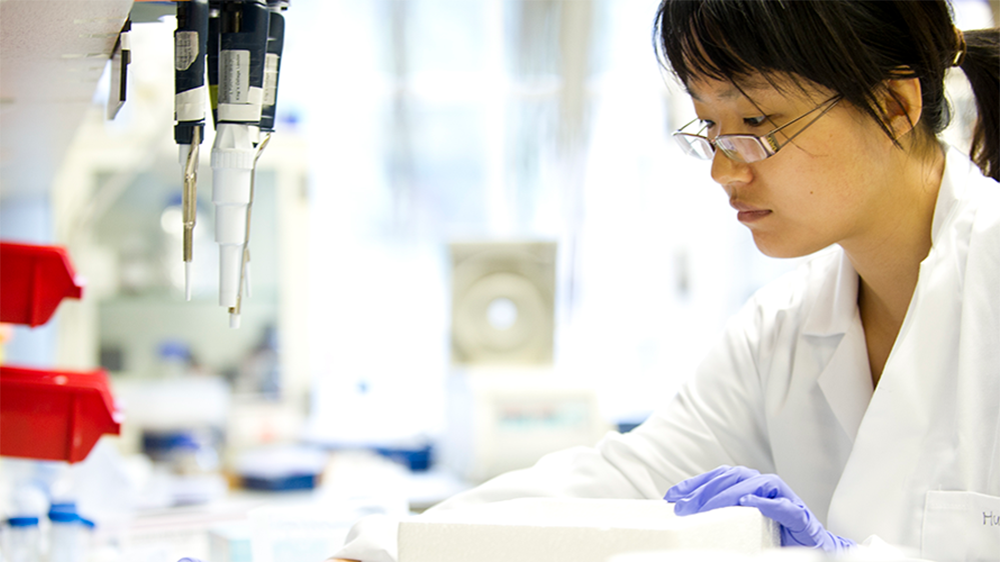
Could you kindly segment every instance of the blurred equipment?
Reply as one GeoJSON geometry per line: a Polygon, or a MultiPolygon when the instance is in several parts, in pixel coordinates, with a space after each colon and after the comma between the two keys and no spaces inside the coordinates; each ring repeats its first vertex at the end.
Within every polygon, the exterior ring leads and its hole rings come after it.
{"type": "Polygon", "coordinates": [[[242,487],[249,490],[274,491],[310,490],[316,488],[329,459],[328,454],[315,447],[292,445],[266,447],[244,452],[236,461],[236,471],[242,487]]]}
{"type": "Polygon", "coordinates": [[[488,373],[481,370],[450,378],[448,390],[447,427],[442,446],[442,462],[470,482],[482,482],[506,472],[530,466],[547,453],[575,446],[592,446],[610,429],[600,414],[596,393],[593,389],[557,379],[550,373],[530,371],[496,370],[488,373]]]}
{"type": "Polygon", "coordinates": [[[172,365],[170,345],[161,346],[161,360],[165,369],[176,374],[151,380],[117,381],[116,388],[129,414],[128,428],[136,433],[143,453],[152,460],[152,477],[156,484],[148,486],[156,491],[144,499],[148,507],[202,504],[223,497],[228,486],[222,473],[226,423],[230,407],[230,396],[226,383],[219,377],[201,375],[185,372],[180,365],[172,365]]]}
{"type": "Polygon", "coordinates": [[[595,390],[557,377],[550,371],[553,362],[557,244],[550,241],[452,243],[450,247],[452,263],[452,312],[451,343],[453,371],[447,386],[447,425],[442,445],[442,462],[468,481],[479,482],[508,471],[527,467],[549,452],[578,445],[592,446],[608,429],[599,413],[595,390]]]}
{"type": "Polygon", "coordinates": [[[179,146],[184,182],[183,198],[185,294],[190,301],[193,234],[196,220],[196,192],[199,146],[204,136],[205,92],[210,96],[216,133],[211,155],[213,174],[213,202],[216,206],[216,240],[220,248],[220,305],[230,310],[230,327],[239,327],[242,297],[250,292],[250,263],[249,240],[256,162],[265,147],[274,128],[276,100],[284,35],[284,12],[290,4],[287,0],[192,0],[177,3],[178,28],[175,34],[175,139],[179,146]],[[204,88],[207,68],[208,89],[204,88]]]}
{"type": "Polygon", "coordinates": [[[486,243],[454,243],[450,246],[452,265],[452,362],[457,365],[550,365],[553,359],[556,244],[551,242],[490,242],[486,243]]]}

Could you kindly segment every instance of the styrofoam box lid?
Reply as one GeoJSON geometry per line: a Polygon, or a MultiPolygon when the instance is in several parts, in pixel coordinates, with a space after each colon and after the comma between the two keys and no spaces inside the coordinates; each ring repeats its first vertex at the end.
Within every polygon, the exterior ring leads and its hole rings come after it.
{"type": "Polygon", "coordinates": [[[673,504],[660,500],[587,499],[577,498],[522,498],[459,508],[429,512],[399,523],[399,562],[497,562],[515,560],[522,562],[603,562],[615,554],[658,550],[710,548],[752,554],[781,545],[777,525],[753,507],[729,507],[684,517],[675,515],[673,504]]]}

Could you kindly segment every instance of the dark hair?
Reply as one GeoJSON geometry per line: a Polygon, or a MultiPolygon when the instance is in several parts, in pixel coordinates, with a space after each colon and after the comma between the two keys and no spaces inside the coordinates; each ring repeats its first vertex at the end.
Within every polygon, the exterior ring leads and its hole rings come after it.
{"type": "Polygon", "coordinates": [[[682,84],[697,76],[730,81],[740,87],[740,81],[759,73],[773,84],[778,74],[804,79],[832,90],[873,118],[891,138],[885,110],[879,100],[885,91],[884,82],[890,79],[918,77],[921,86],[923,109],[918,125],[934,136],[946,127],[951,116],[944,94],[944,72],[958,60],[973,88],[979,115],[973,135],[971,156],[984,173],[1000,181],[1000,29],[958,32],[952,24],[950,8],[945,0],[920,1],[888,0],[863,1],[853,0],[802,1],[774,0],[663,0],[657,13],[654,38],[661,61],[667,62],[682,84]]]}

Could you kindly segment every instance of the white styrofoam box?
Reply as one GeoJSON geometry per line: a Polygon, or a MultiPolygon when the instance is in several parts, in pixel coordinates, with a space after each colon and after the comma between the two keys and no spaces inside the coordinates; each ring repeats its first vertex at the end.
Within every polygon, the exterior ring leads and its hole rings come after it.
{"type": "Polygon", "coordinates": [[[710,549],[755,554],[780,545],[779,526],[752,507],[729,507],[684,517],[675,515],[673,504],[660,500],[633,500],[566,498],[522,498],[459,508],[431,512],[400,522],[398,536],[399,562],[594,562],[605,562],[614,555],[631,552],[685,549],[710,549]]]}
{"type": "MultiPolygon", "coordinates": [[[[831,562],[835,561],[840,562],[861,562],[850,557],[832,555],[818,549],[802,547],[789,547],[769,549],[757,554],[743,554],[730,551],[701,549],[695,550],[678,550],[620,554],[610,558],[607,562],[689,562],[695,560],[699,562],[831,562]]],[[[905,562],[892,559],[871,559],[863,562],[905,562]]]]}

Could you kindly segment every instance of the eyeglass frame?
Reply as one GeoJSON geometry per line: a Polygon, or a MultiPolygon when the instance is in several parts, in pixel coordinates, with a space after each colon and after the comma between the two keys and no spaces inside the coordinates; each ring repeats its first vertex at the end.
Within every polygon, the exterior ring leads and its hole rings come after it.
{"type": "Polygon", "coordinates": [[[709,160],[712,158],[702,158],[699,152],[693,149],[691,139],[707,142],[712,151],[713,157],[717,149],[722,151],[725,156],[737,162],[746,163],[754,163],[769,159],[828,112],[844,97],[838,94],[828,99],[804,114],[782,125],[763,135],[743,134],[734,134],[718,135],[713,139],[699,133],[708,126],[703,126],[698,133],[688,133],[682,131],[700,119],[696,118],[676,131],[672,135],[685,152],[690,156],[701,159],[709,160]],[[747,160],[737,151],[718,146],[719,139],[733,139],[731,138],[751,139],[762,148],[766,156],[753,160],[747,160]],[[794,124],[825,106],[824,110],[798,131],[786,139],[783,143],[779,143],[775,136],[781,130],[794,124]]]}

